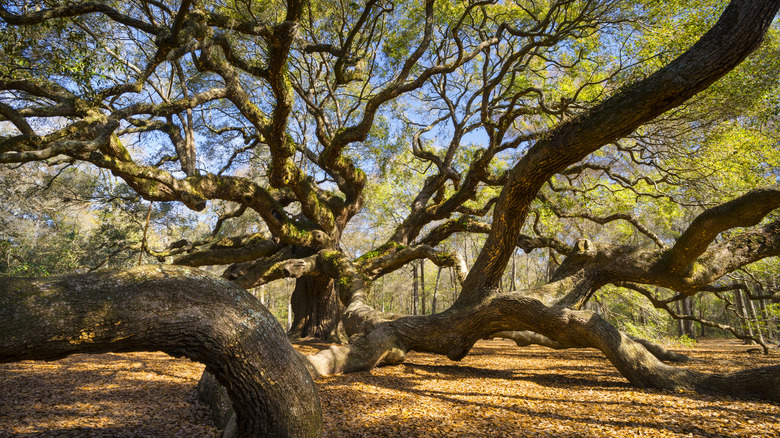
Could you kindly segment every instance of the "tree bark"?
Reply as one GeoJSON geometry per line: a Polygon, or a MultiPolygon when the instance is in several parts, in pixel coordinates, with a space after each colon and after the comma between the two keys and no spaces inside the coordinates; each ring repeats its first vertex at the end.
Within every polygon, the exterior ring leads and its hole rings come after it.
{"type": "Polygon", "coordinates": [[[745,297],[744,296],[745,307],[747,311],[751,325],[755,325],[756,334],[759,342],[761,345],[765,345],[765,339],[764,341],[763,331],[759,320],[759,316],[756,311],[753,301],[747,293],[745,297]]]}
{"type": "Polygon", "coordinates": [[[412,263],[413,283],[413,290],[411,300],[411,315],[418,315],[418,307],[419,291],[418,287],[419,283],[418,268],[416,263],[412,263]]]}
{"type": "Polygon", "coordinates": [[[759,300],[760,309],[764,319],[766,322],[767,331],[769,342],[777,342],[776,325],[774,318],[770,313],[765,300],[761,299],[763,300],[759,300]]]}
{"type": "Polygon", "coordinates": [[[460,360],[467,354],[475,342],[503,331],[529,331],[547,338],[550,345],[558,345],[562,348],[595,348],[602,351],[624,377],[636,387],[721,393],[780,401],[780,365],[725,374],[707,374],[666,365],[640,343],[622,333],[598,315],[588,311],[578,311],[557,307],[549,307],[538,300],[512,292],[494,295],[476,306],[451,308],[439,314],[426,316],[409,316],[390,321],[383,321],[369,326],[352,338],[350,345],[323,351],[309,358],[314,376],[370,369],[381,364],[395,364],[403,361],[408,350],[444,354],[453,360],[460,360]]]}
{"type": "MultiPolygon", "coordinates": [[[[682,319],[681,321],[683,332],[682,334],[686,336],[691,339],[696,339],[696,335],[695,330],[694,321],[686,319],[682,319]]],[[[691,297],[685,297],[682,301],[682,314],[688,316],[694,315],[693,306],[693,302],[691,297]]]]}
{"type": "Polygon", "coordinates": [[[328,277],[317,275],[306,275],[297,279],[290,301],[293,317],[288,335],[292,339],[315,338],[329,342],[340,343],[346,341],[341,324],[341,316],[343,312],[343,307],[339,299],[334,280],[328,277]]]}
{"type": "Polygon", "coordinates": [[[145,266],[129,270],[46,278],[0,278],[0,363],[27,360],[55,360],[71,354],[140,351],[162,351],[175,356],[184,356],[202,363],[226,388],[236,410],[236,423],[238,436],[319,436],[322,431],[321,409],[316,388],[304,365],[273,316],[247,291],[229,282],[193,268],[166,266],[145,266]]]}
{"type": "Polygon", "coordinates": [[[431,309],[431,313],[434,314],[437,312],[437,294],[439,283],[440,276],[442,269],[440,265],[437,270],[437,274],[435,282],[434,287],[432,298],[431,309]]]}
{"type": "MultiPolygon", "coordinates": [[[[744,301],[745,299],[742,294],[741,290],[737,289],[734,292],[737,309],[738,318],[739,326],[743,327],[743,333],[747,334],[751,338],[755,337],[749,315],[748,316],[747,307],[744,301]]],[[[755,342],[750,339],[745,339],[744,343],[749,346],[755,342]]]]}
{"type": "Polygon", "coordinates": [[[420,292],[421,314],[427,314],[426,309],[426,302],[425,279],[425,259],[420,259],[419,263],[420,263],[420,292]]]}
{"type": "Polygon", "coordinates": [[[516,273],[516,250],[513,250],[512,255],[512,262],[511,281],[510,288],[512,291],[517,290],[516,273]]]}

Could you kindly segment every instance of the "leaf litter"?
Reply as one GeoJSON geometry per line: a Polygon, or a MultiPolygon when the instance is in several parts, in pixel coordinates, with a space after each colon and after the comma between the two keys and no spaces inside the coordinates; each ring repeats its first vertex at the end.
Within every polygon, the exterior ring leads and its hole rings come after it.
{"type": "MultiPolygon", "coordinates": [[[[589,349],[556,351],[540,347],[516,348],[510,340],[479,341],[468,356],[458,363],[441,356],[411,352],[403,364],[317,380],[323,407],[325,437],[762,437],[780,437],[780,404],[708,394],[638,389],[628,384],[598,351],[589,349]]],[[[121,354],[77,355],[54,362],[24,362],[0,365],[0,437],[219,437],[219,433],[208,420],[207,410],[196,398],[195,387],[204,367],[200,364],[159,353],[125,353],[121,354]]],[[[726,372],[751,367],[780,364],[780,354],[751,354],[735,340],[707,340],[684,352],[701,361],[685,365],[693,369],[726,372]]],[[[309,354],[328,346],[320,343],[303,343],[295,347],[309,354]]]]}

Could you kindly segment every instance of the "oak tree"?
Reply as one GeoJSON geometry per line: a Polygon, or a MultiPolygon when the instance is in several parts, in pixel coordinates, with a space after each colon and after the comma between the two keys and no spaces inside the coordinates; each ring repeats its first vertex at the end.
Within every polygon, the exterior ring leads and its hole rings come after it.
{"type": "MultiPolygon", "coordinates": [[[[676,355],[625,335],[595,313],[580,309],[591,296],[605,286],[661,287],[678,292],[676,300],[718,287],[712,283],[747,265],[778,254],[778,223],[770,218],[780,203],[780,190],[759,186],[697,212],[676,235],[658,235],[628,212],[600,215],[563,209],[549,193],[561,178],[602,177],[629,186],[654,183],[648,175],[631,182],[598,158],[612,153],[642,162],[654,160],[649,128],[733,70],[761,44],[780,5],[777,0],[733,0],[690,47],[663,47],[650,60],[638,46],[653,8],[640,2],[607,1],[493,2],[489,1],[353,2],[138,0],[133,2],[7,2],[0,6],[5,56],[0,62],[1,163],[84,163],[110,172],[148,201],[179,202],[198,212],[217,202],[233,206],[215,222],[214,232],[202,238],[178,240],[165,249],[146,248],[159,259],[186,266],[227,265],[223,277],[247,289],[289,276],[295,278],[293,335],[337,339],[349,335],[349,342],[302,360],[315,377],[402,362],[407,351],[427,351],[460,360],[477,340],[503,333],[522,344],[537,343],[557,348],[598,348],[634,386],[715,391],[780,400],[777,367],[730,374],[703,374],[663,364],[676,355]],[[404,316],[379,312],[368,303],[373,281],[421,258],[457,270],[462,282],[455,304],[435,314],[404,316]],[[363,210],[386,166],[403,153],[414,158],[424,178],[400,182],[408,192],[393,228],[377,246],[355,257],[341,248],[348,225],[363,210]],[[543,212],[604,223],[625,221],[644,237],[632,243],[555,238],[537,226],[543,212]],[[507,291],[500,286],[508,263],[516,249],[550,248],[565,256],[545,284],[527,290],[507,291]],[[471,267],[443,243],[456,233],[485,233],[485,243],[471,267]],[[255,233],[218,238],[222,225],[251,211],[260,219],[255,233]]],[[[86,303],[69,298],[67,288],[93,280],[66,277],[52,294],[46,285],[26,293],[45,303],[62,302],[76,311],[86,303]]],[[[168,348],[176,354],[204,357],[194,345],[160,330],[150,344],[116,344],[116,348],[168,348]]],[[[71,342],[50,347],[59,354],[89,350],[83,335],[67,337],[71,342]]],[[[249,431],[246,406],[254,403],[234,390],[232,395],[243,431],[249,431]]],[[[20,348],[33,336],[22,331],[2,340],[3,349],[20,348]]],[[[168,307],[186,315],[193,302],[173,294],[168,307]]],[[[99,310],[83,308],[88,319],[68,323],[84,334],[99,310]]],[[[22,295],[10,308],[44,313],[22,295]]],[[[3,282],[3,294],[34,284],[34,280],[3,282]]],[[[191,271],[164,270],[167,276],[186,278],[191,271]]],[[[114,303],[110,281],[100,287],[114,303]]],[[[216,371],[225,358],[206,363],[216,371]]],[[[211,318],[193,311],[193,321],[211,318]]],[[[122,336],[101,325],[107,336],[122,336]]],[[[139,291],[149,282],[138,276],[139,291]]],[[[235,381],[217,374],[222,384],[235,381]]],[[[44,339],[35,346],[47,352],[44,339]]],[[[125,281],[116,288],[133,290],[125,281]]]]}

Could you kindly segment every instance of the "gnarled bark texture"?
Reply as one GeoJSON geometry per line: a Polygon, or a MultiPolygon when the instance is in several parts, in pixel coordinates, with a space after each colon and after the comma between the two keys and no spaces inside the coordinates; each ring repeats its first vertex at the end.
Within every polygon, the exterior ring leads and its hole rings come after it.
{"type": "Polygon", "coordinates": [[[341,317],[343,309],[336,290],[334,280],[330,277],[307,275],[297,279],[291,298],[291,307],[293,314],[293,319],[288,335],[292,339],[312,337],[330,342],[340,343],[347,340],[341,326],[341,317]]]}
{"type": "Polygon", "coordinates": [[[476,341],[503,331],[531,331],[546,338],[550,346],[565,346],[569,348],[595,348],[602,351],[624,377],[636,386],[641,387],[721,393],[780,401],[780,366],[769,367],[726,374],[707,374],[666,365],[640,343],[623,334],[596,313],[547,306],[538,300],[516,293],[496,294],[479,305],[460,309],[452,308],[440,314],[429,316],[412,316],[381,322],[366,332],[352,337],[350,345],[343,347],[333,347],[308,358],[316,375],[322,375],[368,369],[380,364],[389,364],[402,362],[407,351],[422,351],[446,355],[456,361],[465,356],[476,341]]]}
{"type": "Polygon", "coordinates": [[[291,339],[308,338],[315,338],[330,342],[345,342],[346,338],[341,324],[342,306],[332,277],[322,275],[314,270],[313,261],[315,252],[310,249],[287,246],[270,257],[244,262],[234,263],[225,270],[223,277],[247,289],[259,286],[281,278],[295,278],[296,282],[290,301],[293,319],[288,335],[291,339]]]}
{"type": "Polygon", "coordinates": [[[18,278],[0,278],[0,363],[27,360],[54,360],[71,354],[138,351],[162,351],[175,356],[183,356],[205,364],[208,371],[226,388],[236,410],[237,435],[242,437],[269,436],[319,436],[322,431],[322,416],[317,391],[304,365],[289,342],[282,328],[269,312],[247,291],[225,280],[213,277],[197,269],[166,266],[146,266],[124,271],[36,279],[18,278]]]}

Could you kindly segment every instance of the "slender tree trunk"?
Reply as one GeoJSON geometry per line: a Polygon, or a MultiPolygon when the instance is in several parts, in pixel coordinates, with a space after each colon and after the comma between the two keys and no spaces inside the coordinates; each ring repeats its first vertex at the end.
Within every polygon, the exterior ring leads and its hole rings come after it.
{"type": "Polygon", "coordinates": [[[200,270],[178,266],[145,266],[129,270],[45,278],[0,278],[0,294],[4,303],[0,307],[0,363],[27,360],[55,360],[71,354],[140,351],[162,351],[177,357],[185,356],[204,365],[226,389],[235,409],[238,436],[319,436],[322,432],[322,419],[317,391],[304,363],[292,347],[276,319],[247,291],[225,280],[214,277],[200,270]]]}
{"type": "Polygon", "coordinates": [[[421,312],[422,316],[426,314],[426,302],[425,279],[425,259],[420,259],[420,292],[421,312]]]}
{"type": "MultiPolygon", "coordinates": [[[[699,319],[704,319],[704,314],[703,316],[704,310],[703,297],[700,293],[699,296],[699,300],[698,307],[699,319]]],[[[708,327],[703,324],[699,324],[700,330],[700,337],[702,338],[706,337],[706,332],[707,328],[708,327]]]]}
{"type": "MultiPolygon", "coordinates": [[[[772,300],[768,300],[768,302],[763,306],[767,320],[768,327],[771,327],[773,334],[773,342],[780,342],[780,327],[778,324],[778,319],[774,315],[770,313],[770,310],[768,306],[772,304],[772,300]]],[[[773,275],[771,279],[772,283],[771,291],[777,291],[777,278],[773,275]]]]}
{"type": "Polygon", "coordinates": [[[386,310],[385,309],[385,296],[384,283],[383,281],[382,286],[379,290],[379,300],[381,304],[380,309],[383,314],[386,310]]]}
{"type": "Polygon", "coordinates": [[[741,334],[747,334],[748,327],[746,323],[746,320],[744,308],[742,301],[742,296],[739,290],[734,290],[734,300],[736,308],[737,324],[736,326],[741,328],[741,334]]]}
{"type": "MultiPolygon", "coordinates": [[[[677,319],[677,327],[679,332],[679,336],[683,336],[686,334],[685,329],[684,320],[682,319],[677,319]]],[[[676,312],[681,315],[684,314],[681,308],[680,302],[679,301],[675,304],[676,308],[676,312]]]]}
{"type": "Polygon", "coordinates": [[[437,270],[437,274],[434,286],[434,289],[432,299],[431,313],[434,314],[437,312],[437,294],[439,283],[440,276],[442,269],[440,265],[437,270]]]}
{"type": "Polygon", "coordinates": [[[416,263],[412,263],[413,283],[413,290],[411,302],[411,315],[417,315],[418,313],[419,286],[418,284],[419,280],[418,271],[418,267],[416,263]]]}
{"type": "MultiPolygon", "coordinates": [[[[696,335],[695,330],[694,321],[686,319],[682,320],[683,328],[684,335],[691,339],[696,339],[696,335]]],[[[683,315],[688,316],[694,316],[693,302],[691,297],[686,297],[681,301],[682,305],[683,315]]]]}
{"type": "Polygon", "coordinates": [[[463,248],[463,258],[467,268],[469,267],[468,247],[466,237],[464,237],[463,248]]]}
{"type": "Polygon", "coordinates": [[[759,304],[760,310],[766,323],[767,332],[767,336],[771,342],[775,342],[777,340],[776,327],[774,319],[770,313],[765,301],[767,300],[759,300],[759,304]]]}
{"type": "Polygon", "coordinates": [[[456,275],[453,267],[449,269],[450,279],[450,289],[449,287],[450,294],[449,301],[446,306],[452,305],[458,296],[458,283],[456,280],[456,275]]]}
{"type": "Polygon", "coordinates": [[[292,302],[292,292],[287,291],[286,300],[286,310],[287,308],[286,317],[286,330],[289,334],[290,329],[291,331],[293,317],[292,302]]]}
{"type": "MultiPolygon", "coordinates": [[[[743,334],[746,330],[749,337],[754,337],[755,335],[753,331],[752,325],[750,321],[750,317],[747,311],[747,307],[742,294],[742,291],[738,289],[734,292],[737,305],[738,314],[741,319],[741,324],[739,325],[743,327],[743,334]]],[[[747,345],[753,344],[753,341],[749,340],[745,340],[744,343],[747,345]]]]}
{"type": "Polygon", "coordinates": [[[555,261],[553,248],[548,249],[548,259],[545,274],[544,282],[549,283],[559,266],[555,261]]]}
{"type": "Polygon", "coordinates": [[[266,295],[265,286],[261,285],[258,289],[256,293],[256,295],[258,298],[261,304],[267,308],[269,307],[267,302],[266,295]]]}
{"type": "Polygon", "coordinates": [[[746,295],[745,299],[746,303],[746,309],[747,309],[753,324],[755,325],[755,330],[760,343],[760,344],[764,345],[765,343],[763,332],[759,319],[758,315],[755,308],[753,300],[748,296],[746,295]]]}

